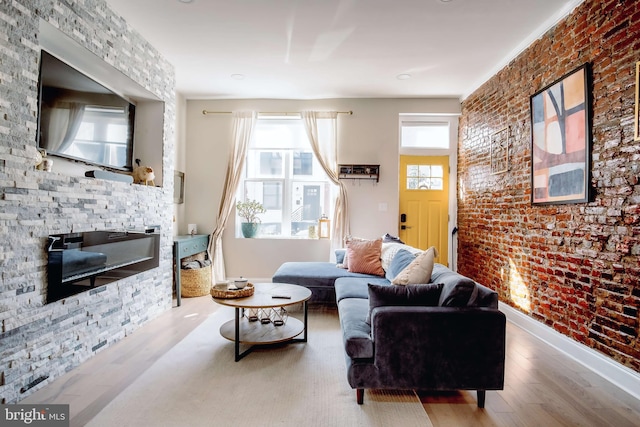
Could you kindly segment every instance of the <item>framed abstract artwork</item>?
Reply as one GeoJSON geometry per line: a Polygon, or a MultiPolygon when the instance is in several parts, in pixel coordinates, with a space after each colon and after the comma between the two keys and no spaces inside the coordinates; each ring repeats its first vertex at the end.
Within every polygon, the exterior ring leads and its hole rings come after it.
{"type": "Polygon", "coordinates": [[[584,203],[589,201],[590,195],[591,120],[590,115],[591,100],[590,85],[590,64],[584,64],[530,97],[531,124],[532,128],[531,161],[531,177],[532,185],[531,198],[532,204],[584,203]]]}

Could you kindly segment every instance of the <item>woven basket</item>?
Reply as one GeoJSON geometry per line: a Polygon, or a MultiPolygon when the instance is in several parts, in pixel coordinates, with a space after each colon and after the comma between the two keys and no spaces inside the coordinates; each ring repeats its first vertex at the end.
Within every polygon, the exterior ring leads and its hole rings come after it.
{"type": "Polygon", "coordinates": [[[210,292],[213,298],[227,299],[240,298],[251,296],[254,294],[254,287],[252,283],[248,283],[246,287],[242,289],[229,289],[221,290],[212,288],[210,292]]]}
{"type": "Polygon", "coordinates": [[[207,266],[199,269],[181,269],[181,297],[196,297],[208,295],[210,293],[211,285],[211,266],[207,266]]]}

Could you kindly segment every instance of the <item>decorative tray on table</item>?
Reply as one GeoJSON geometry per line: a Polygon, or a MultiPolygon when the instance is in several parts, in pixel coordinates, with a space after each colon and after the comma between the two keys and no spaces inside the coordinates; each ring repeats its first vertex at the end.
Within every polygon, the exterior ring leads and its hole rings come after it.
{"type": "Polygon", "coordinates": [[[218,289],[212,288],[210,292],[213,298],[227,299],[247,297],[254,294],[254,287],[252,283],[248,283],[246,287],[242,289],[232,288],[222,290],[218,289]]]}

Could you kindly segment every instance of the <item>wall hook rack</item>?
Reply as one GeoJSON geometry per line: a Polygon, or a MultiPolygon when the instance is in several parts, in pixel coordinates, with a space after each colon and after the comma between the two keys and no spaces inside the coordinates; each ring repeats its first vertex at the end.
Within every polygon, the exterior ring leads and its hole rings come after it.
{"type": "Polygon", "coordinates": [[[342,179],[373,180],[375,180],[375,182],[379,182],[380,165],[364,164],[339,164],[339,178],[342,179]]]}

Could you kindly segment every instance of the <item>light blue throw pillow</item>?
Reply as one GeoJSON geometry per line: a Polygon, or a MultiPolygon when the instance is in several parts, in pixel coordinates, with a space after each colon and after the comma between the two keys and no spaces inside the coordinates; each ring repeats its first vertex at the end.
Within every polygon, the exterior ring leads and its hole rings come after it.
{"type": "Polygon", "coordinates": [[[391,281],[402,271],[415,259],[415,255],[408,251],[404,249],[400,249],[395,255],[385,273],[385,277],[390,281],[391,281]]]}

